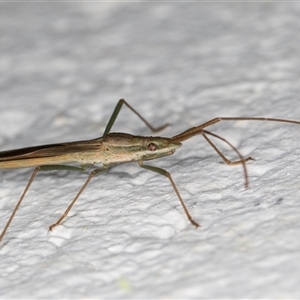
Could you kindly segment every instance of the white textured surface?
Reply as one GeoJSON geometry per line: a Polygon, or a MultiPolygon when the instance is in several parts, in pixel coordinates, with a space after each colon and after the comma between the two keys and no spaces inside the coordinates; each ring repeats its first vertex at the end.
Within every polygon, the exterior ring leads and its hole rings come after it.
{"type": "MultiPolygon", "coordinates": [[[[0,246],[0,298],[7,298],[287,298],[300,298],[300,237],[299,127],[287,124],[238,122],[218,124],[210,129],[227,138],[245,154],[255,157],[256,161],[249,163],[250,189],[244,190],[241,166],[227,167],[200,136],[188,142],[173,156],[150,163],[170,170],[191,213],[203,226],[196,230],[188,223],[168,180],[132,164],[115,167],[108,173],[93,180],[63,224],[50,233],[47,229],[60,215],[86,178],[86,174],[59,172],[39,174],[0,246]]],[[[123,97],[156,126],[169,121],[173,125],[162,134],[170,136],[217,116],[263,116],[300,119],[299,93],[300,57],[299,23],[300,3],[161,3],[56,3],[2,3],[0,7],[0,141],[2,150],[40,144],[93,138],[101,135],[117,100],[123,97]]],[[[0,226],[3,227],[30,175],[30,170],[1,171],[0,196],[0,226]]],[[[138,134],[149,134],[148,129],[125,108],[121,113],[114,130],[138,134]]],[[[234,159],[234,154],[224,147],[225,154],[234,159]]]]}

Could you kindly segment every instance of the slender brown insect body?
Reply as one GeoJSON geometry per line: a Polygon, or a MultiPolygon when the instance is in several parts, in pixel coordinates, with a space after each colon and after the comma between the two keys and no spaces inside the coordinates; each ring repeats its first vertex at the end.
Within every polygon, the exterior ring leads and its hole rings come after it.
{"type": "Polygon", "coordinates": [[[24,168],[42,165],[47,165],[73,163],[78,163],[81,165],[88,165],[99,164],[108,165],[126,162],[144,160],[150,160],[173,154],[176,149],[181,146],[181,142],[173,143],[170,138],[154,137],[135,136],[123,133],[111,133],[103,137],[91,140],[86,140],[66,143],[45,145],[11,150],[0,152],[0,169],[24,168]]]}
{"type": "Polygon", "coordinates": [[[131,162],[137,162],[143,168],[155,172],[168,178],[181,204],[188,219],[195,227],[199,227],[199,224],[193,220],[170,174],[165,170],[154,166],[144,165],[144,161],[152,160],[173,154],[177,148],[181,147],[182,142],[196,135],[202,135],[205,139],[226,163],[230,165],[235,164],[242,164],[244,172],[245,182],[245,186],[248,187],[248,176],[246,166],[246,162],[253,159],[251,157],[245,158],[239,152],[233,145],[223,138],[205,129],[206,128],[221,121],[267,121],[289,123],[300,125],[300,121],[271,118],[257,117],[231,117],[215,118],[207,122],[196,127],[193,127],[171,138],[159,137],[145,136],[136,136],[124,133],[109,133],[124,103],[132,111],[154,132],[160,131],[169,125],[167,124],[158,128],[153,127],[135,110],[122,98],[116,106],[114,111],[106,127],[103,137],[94,139],[74,142],[44,145],[0,152],[0,169],[6,169],[35,167],[33,172],[22,194],[4,228],[0,236],[0,243],[3,238],[36,175],[39,171],[60,170],[79,171],[83,171],[88,167],[95,164],[101,164],[102,166],[95,169],[91,172],[85,182],[60,218],[48,228],[51,230],[61,223],[90,181],[93,177],[108,170],[110,166],[117,164],[131,162]],[[212,136],[226,143],[235,151],[239,158],[237,161],[231,161],[225,157],[208,136],[212,136]],[[67,165],[71,163],[77,163],[79,167],[67,165]]]}

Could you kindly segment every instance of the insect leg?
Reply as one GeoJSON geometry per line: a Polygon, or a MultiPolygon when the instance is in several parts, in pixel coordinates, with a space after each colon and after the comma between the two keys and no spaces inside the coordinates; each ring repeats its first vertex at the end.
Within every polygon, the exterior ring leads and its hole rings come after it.
{"type": "Polygon", "coordinates": [[[86,187],[90,181],[94,176],[104,172],[107,171],[108,167],[106,166],[101,167],[103,168],[99,168],[92,171],[89,175],[85,182],[67,208],[63,214],[55,223],[48,227],[51,232],[53,228],[59,225],[68,214],[72,207],[86,187]]]}
{"type": "Polygon", "coordinates": [[[121,109],[123,104],[124,104],[134,113],[143,121],[152,132],[157,132],[165,128],[170,124],[166,124],[162,126],[155,128],[157,127],[154,127],[144,118],[131,106],[123,99],[120,99],[117,104],[113,112],[112,116],[111,116],[107,125],[104,132],[103,137],[104,137],[110,132],[113,125],[121,109]]]}
{"type": "Polygon", "coordinates": [[[173,188],[176,193],[179,200],[181,204],[188,219],[196,228],[200,226],[198,223],[193,220],[182,198],[171,176],[169,172],[163,169],[157,167],[146,165],[143,164],[143,161],[139,161],[139,165],[143,168],[154,172],[164,176],[168,178],[171,183],[173,188]]]}
{"type": "Polygon", "coordinates": [[[0,236],[0,243],[3,238],[13,219],[25,196],[31,185],[34,179],[39,171],[43,171],[62,170],[71,170],[82,171],[85,169],[83,168],[75,167],[71,166],[57,165],[46,165],[44,166],[39,166],[35,168],[26,186],[13,211],[4,228],[0,236]]]}

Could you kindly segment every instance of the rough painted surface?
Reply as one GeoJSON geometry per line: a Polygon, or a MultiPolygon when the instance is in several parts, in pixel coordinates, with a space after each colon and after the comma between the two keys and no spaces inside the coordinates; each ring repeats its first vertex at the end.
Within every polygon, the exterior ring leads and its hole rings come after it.
{"type": "MultiPolygon", "coordinates": [[[[66,221],[51,233],[46,229],[58,218],[86,178],[86,173],[51,172],[38,175],[0,247],[0,298],[177,298],[296,298],[300,296],[300,225],[299,126],[273,123],[227,122],[209,128],[231,141],[245,156],[250,155],[257,160],[248,164],[250,188],[245,191],[241,166],[227,167],[201,137],[189,141],[171,157],[151,162],[170,171],[194,219],[202,224],[196,231],[188,222],[168,181],[158,175],[139,168],[137,164],[122,165],[95,179],[77,202],[66,221]]],[[[263,116],[300,119],[299,94],[300,46],[299,37],[299,3],[265,3],[87,3],[2,3],[0,13],[0,142],[2,150],[41,144],[93,138],[101,135],[118,99],[123,97],[157,127],[167,121],[173,125],[161,134],[170,136],[217,116],[263,116]]],[[[0,194],[0,228],[4,225],[30,175],[30,170],[1,171],[0,194]]],[[[114,130],[137,134],[149,134],[147,128],[125,108],[121,113],[114,130]]],[[[229,158],[235,158],[234,153],[218,143],[229,158]]]]}

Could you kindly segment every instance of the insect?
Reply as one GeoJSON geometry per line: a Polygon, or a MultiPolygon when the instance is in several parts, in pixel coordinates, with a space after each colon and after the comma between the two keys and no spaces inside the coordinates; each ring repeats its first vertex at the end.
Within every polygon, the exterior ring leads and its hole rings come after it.
{"type": "Polygon", "coordinates": [[[92,170],[86,180],[61,217],[53,224],[48,228],[51,230],[62,222],[73,206],[92,178],[107,171],[112,165],[130,162],[137,162],[141,168],[155,172],[168,178],[175,192],[188,219],[196,228],[200,226],[191,216],[169,172],[161,168],[144,164],[145,161],[152,160],[166,156],[172,155],[182,144],[182,142],[196,135],[202,135],[223,160],[227,165],[240,164],[243,166],[246,188],[248,185],[248,178],[246,162],[253,159],[250,157],[244,158],[238,150],[230,142],[218,135],[205,129],[206,128],[221,121],[268,121],[290,123],[300,125],[300,121],[282,119],[258,117],[218,117],[211,120],[200,125],[186,130],[181,133],[170,138],[163,137],[141,136],[136,136],[125,133],[109,133],[123,105],[124,104],[143,121],[152,132],[157,132],[168,126],[168,124],[155,128],[146,120],[131,106],[124,99],[120,99],[115,108],[102,137],[90,140],[44,145],[6,151],[0,152],[0,169],[7,169],[35,167],[33,172],[11,215],[8,220],[0,236],[0,242],[1,242],[25,196],[38,172],[43,171],[61,170],[74,171],[83,171],[95,164],[101,164],[101,166],[92,170]],[[227,144],[234,150],[240,159],[236,161],[228,160],[211,140],[209,136],[219,139],[227,144]],[[78,166],[67,165],[71,163],[78,163],[78,166]]]}

